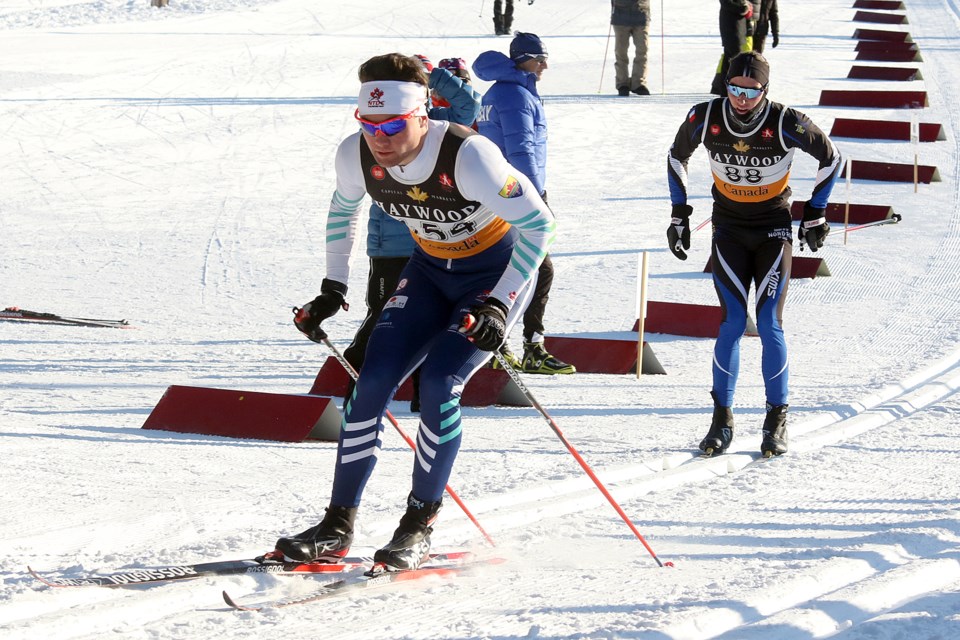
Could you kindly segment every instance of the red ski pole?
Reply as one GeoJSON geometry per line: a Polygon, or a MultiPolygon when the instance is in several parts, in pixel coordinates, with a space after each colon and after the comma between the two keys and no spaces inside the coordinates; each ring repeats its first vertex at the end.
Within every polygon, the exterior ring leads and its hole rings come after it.
{"type": "MultiPolygon", "coordinates": [[[[674,567],[672,562],[663,563],[630,519],[575,448],[566,438],[557,424],[553,419],[534,397],[513,367],[499,351],[495,350],[493,354],[500,364],[527,399],[546,420],[554,432],[608,501],[660,567],[674,567]]],[[[467,332],[477,321],[472,315],[468,314],[462,321],[461,331],[467,332]]]]}

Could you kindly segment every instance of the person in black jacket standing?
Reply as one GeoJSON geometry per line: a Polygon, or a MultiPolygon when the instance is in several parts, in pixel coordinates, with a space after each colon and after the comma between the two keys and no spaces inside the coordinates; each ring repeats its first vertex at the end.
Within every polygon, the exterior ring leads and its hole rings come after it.
{"type": "Polygon", "coordinates": [[[631,91],[638,95],[650,95],[646,84],[647,54],[649,41],[648,32],[649,15],[650,11],[649,0],[611,0],[611,23],[615,37],[615,81],[619,96],[628,96],[631,91]],[[633,67],[629,67],[629,45],[632,37],[635,49],[633,67]]]}
{"type": "Polygon", "coordinates": [[[493,18],[495,35],[510,35],[512,31],[513,14],[514,10],[513,4],[513,0],[494,0],[494,14],[493,18]]]}
{"type": "Polygon", "coordinates": [[[740,53],[752,49],[747,44],[747,36],[748,24],[752,19],[754,11],[754,4],[749,0],[719,0],[720,4],[719,19],[719,27],[723,49],[722,55],[713,80],[710,92],[715,95],[726,96],[725,80],[730,61],[740,53]]]}
{"type": "Polygon", "coordinates": [[[753,50],[762,53],[764,48],[765,40],[768,33],[772,35],[772,48],[776,48],[779,43],[779,18],[778,13],[777,0],[761,0],[759,12],[758,12],[753,40],[753,50]]]}

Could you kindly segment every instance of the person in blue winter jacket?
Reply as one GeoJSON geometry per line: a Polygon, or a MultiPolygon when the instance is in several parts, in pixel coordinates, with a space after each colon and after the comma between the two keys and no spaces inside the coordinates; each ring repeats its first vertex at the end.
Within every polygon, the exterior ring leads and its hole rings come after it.
{"type": "MultiPolygon", "coordinates": [[[[414,250],[415,242],[407,226],[402,222],[388,216],[377,204],[371,204],[369,212],[366,254],[370,260],[366,296],[367,313],[351,343],[344,351],[344,356],[354,369],[359,371],[363,364],[369,339],[384,306],[397,288],[400,275],[414,250]]],[[[480,94],[448,69],[433,66],[428,59],[417,55],[429,73],[429,87],[436,95],[444,99],[448,106],[429,108],[428,117],[435,120],[446,120],[468,126],[473,124],[480,112],[480,94]]],[[[416,371],[411,377],[414,392],[411,407],[412,411],[419,411],[419,375],[416,371]]]]}
{"type": "MultiPolygon", "coordinates": [[[[517,32],[510,45],[509,56],[493,50],[480,54],[473,64],[473,70],[478,79],[495,82],[483,96],[480,114],[477,121],[479,133],[495,143],[512,166],[528,177],[543,199],[547,201],[546,188],[547,122],[537,84],[548,67],[548,53],[542,40],[533,33],[517,32]]],[[[548,353],[544,347],[544,316],[554,273],[549,254],[539,268],[536,286],[523,319],[524,357],[518,360],[505,342],[501,352],[510,363],[526,372],[552,375],[575,373],[575,368],[548,353]]]]}

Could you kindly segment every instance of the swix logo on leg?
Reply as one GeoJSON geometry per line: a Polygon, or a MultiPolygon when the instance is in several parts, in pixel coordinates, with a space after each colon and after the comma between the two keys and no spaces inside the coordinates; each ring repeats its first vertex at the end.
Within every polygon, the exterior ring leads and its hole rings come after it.
{"type": "Polygon", "coordinates": [[[769,274],[769,278],[767,288],[767,296],[771,298],[775,296],[780,280],[780,275],[778,271],[771,271],[769,274]]]}

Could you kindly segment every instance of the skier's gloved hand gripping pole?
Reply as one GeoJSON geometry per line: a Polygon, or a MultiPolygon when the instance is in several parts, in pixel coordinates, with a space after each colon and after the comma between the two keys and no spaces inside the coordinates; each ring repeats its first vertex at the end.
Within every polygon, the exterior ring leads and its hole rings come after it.
{"type": "MultiPolygon", "coordinates": [[[[321,322],[335,314],[339,306],[333,309],[333,312],[314,323],[310,322],[312,311],[317,308],[311,302],[301,308],[293,307],[294,323],[300,331],[313,341],[326,345],[353,380],[356,381],[359,377],[357,372],[338,349],[331,343],[326,334],[320,327],[321,322]]],[[[448,484],[444,487],[447,493],[473,523],[491,546],[496,546],[495,542],[452,488],[448,484]]],[[[387,410],[385,415],[410,448],[416,451],[416,445],[400,426],[394,416],[387,410]]],[[[314,303],[324,296],[323,293],[313,301],[314,303]]],[[[346,308],[345,301],[342,308],[346,308]]]]}
{"type": "Polygon", "coordinates": [[[487,315],[491,306],[497,308],[505,306],[496,299],[488,298],[486,302],[473,308],[462,320],[460,331],[479,348],[486,351],[492,351],[493,355],[527,399],[546,420],[554,432],[608,501],[660,567],[674,567],[672,562],[663,563],[659,558],[633,523],[575,448],[566,438],[554,420],[539,403],[525,385],[517,372],[498,349],[504,340],[503,323],[499,327],[499,337],[494,345],[494,336],[497,332],[495,322],[491,323],[487,315]]]}
{"type": "Polygon", "coordinates": [[[336,314],[341,308],[346,311],[350,309],[345,300],[347,285],[325,278],[321,285],[321,294],[301,308],[294,308],[294,324],[301,332],[314,342],[321,342],[327,338],[327,334],[321,329],[321,323],[336,314]]]}
{"type": "Polygon", "coordinates": [[[808,245],[812,252],[816,252],[823,247],[825,239],[830,231],[830,227],[826,220],[825,209],[813,207],[809,202],[804,204],[802,218],[798,231],[798,239],[800,243],[800,251],[804,250],[805,244],[808,245]]]}

